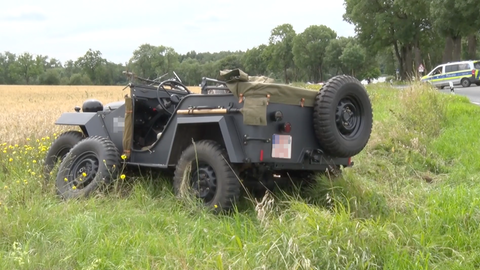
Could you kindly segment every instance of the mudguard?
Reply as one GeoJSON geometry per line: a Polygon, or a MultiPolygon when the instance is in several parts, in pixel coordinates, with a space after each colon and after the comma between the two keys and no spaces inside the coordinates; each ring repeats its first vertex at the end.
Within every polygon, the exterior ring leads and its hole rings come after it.
{"type": "MultiPolygon", "coordinates": [[[[238,132],[233,120],[227,116],[221,115],[214,116],[203,116],[181,117],[177,118],[177,129],[176,127],[175,137],[183,135],[181,134],[177,134],[180,126],[185,125],[193,125],[210,124],[214,123],[218,124],[223,140],[226,149],[231,163],[242,163],[245,157],[244,152],[238,132]]],[[[169,158],[170,159],[172,158],[171,152],[169,158]]],[[[173,162],[173,160],[169,161],[173,162]]]]}
{"type": "Polygon", "coordinates": [[[55,123],[55,125],[62,125],[79,126],[85,134],[87,136],[100,136],[104,137],[109,138],[109,135],[105,127],[104,121],[100,114],[91,112],[84,112],[80,113],[74,112],[76,113],[70,112],[72,113],[64,113],[59,117],[55,123]]]}

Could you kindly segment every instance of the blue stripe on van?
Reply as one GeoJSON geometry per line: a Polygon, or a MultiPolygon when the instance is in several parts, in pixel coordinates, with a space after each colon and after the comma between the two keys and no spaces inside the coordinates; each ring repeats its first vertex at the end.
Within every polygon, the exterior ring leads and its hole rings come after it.
{"type": "Polygon", "coordinates": [[[425,81],[431,80],[435,79],[435,80],[448,78],[464,76],[471,76],[472,74],[471,70],[467,70],[469,71],[462,71],[454,73],[450,73],[438,75],[434,75],[430,77],[423,79],[425,81]]]}

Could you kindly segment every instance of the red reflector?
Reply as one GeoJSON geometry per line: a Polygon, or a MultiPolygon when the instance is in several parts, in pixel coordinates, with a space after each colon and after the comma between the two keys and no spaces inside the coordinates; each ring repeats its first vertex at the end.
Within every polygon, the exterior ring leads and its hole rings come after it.
{"type": "Polygon", "coordinates": [[[352,165],[351,164],[351,157],[349,157],[348,160],[348,166],[352,165]]]}
{"type": "Polygon", "coordinates": [[[260,161],[263,161],[264,153],[264,151],[262,150],[260,150],[260,161]]]}
{"type": "Polygon", "coordinates": [[[472,70],[472,75],[475,76],[475,70],[472,70]]]}
{"type": "Polygon", "coordinates": [[[283,128],[286,133],[289,133],[291,130],[291,124],[287,122],[288,123],[285,123],[283,128]]]}

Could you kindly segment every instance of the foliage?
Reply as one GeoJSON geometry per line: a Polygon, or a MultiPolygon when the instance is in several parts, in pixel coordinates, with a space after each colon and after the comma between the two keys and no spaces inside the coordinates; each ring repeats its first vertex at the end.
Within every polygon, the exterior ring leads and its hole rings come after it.
{"type": "Polygon", "coordinates": [[[323,81],[322,73],[326,55],[326,50],[330,42],[336,38],[337,34],[331,29],[323,25],[313,25],[307,28],[306,28],[304,32],[296,36],[294,40],[293,53],[296,66],[297,66],[307,74],[308,78],[314,82],[323,81]]]}
{"type": "Polygon", "coordinates": [[[397,69],[401,80],[419,79],[418,66],[422,63],[427,73],[437,65],[444,62],[465,59],[477,59],[480,55],[480,48],[477,44],[480,36],[480,19],[474,7],[478,6],[478,0],[455,1],[451,0],[391,0],[381,1],[359,0],[344,0],[345,7],[344,20],[354,25],[356,34],[348,37],[338,36],[335,30],[325,25],[311,25],[297,33],[292,24],[284,23],[273,28],[263,44],[241,51],[199,52],[193,50],[181,55],[173,48],[158,44],[141,44],[123,64],[113,63],[103,58],[101,51],[90,49],[78,59],[67,60],[64,64],[54,58],[26,53],[17,55],[7,51],[0,53],[0,84],[66,84],[123,85],[127,82],[121,71],[129,70],[140,76],[153,79],[176,70],[186,85],[199,85],[203,77],[217,78],[221,69],[243,68],[250,75],[265,75],[283,83],[302,82],[321,82],[339,74],[353,75],[359,79],[374,78],[381,76],[393,76],[397,79],[397,69]]]}

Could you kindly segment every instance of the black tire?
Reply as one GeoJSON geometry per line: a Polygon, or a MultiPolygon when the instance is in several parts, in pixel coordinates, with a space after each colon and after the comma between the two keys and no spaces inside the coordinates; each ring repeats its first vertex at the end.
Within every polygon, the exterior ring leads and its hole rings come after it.
{"type": "Polygon", "coordinates": [[[117,178],[120,170],[121,160],[120,155],[118,150],[111,140],[102,137],[94,136],[84,139],[75,145],[67,154],[61,164],[56,179],[56,184],[57,192],[63,199],[69,199],[87,197],[99,188],[107,185],[117,178]],[[85,171],[85,175],[81,174],[85,171]]]}
{"type": "Polygon", "coordinates": [[[480,86],[480,83],[474,83],[478,86],[480,86]]]}
{"type": "Polygon", "coordinates": [[[222,211],[229,211],[238,200],[240,195],[241,185],[234,172],[229,165],[227,152],[215,141],[203,140],[195,143],[186,148],[182,153],[175,170],[174,179],[174,190],[176,195],[180,197],[188,196],[195,194],[196,198],[200,198],[207,207],[218,213],[222,211]],[[196,183],[192,180],[198,175],[197,171],[202,173],[208,178],[198,183],[201,189],[193,187],[196,183]],[[189,175],[184,177],[185,173],[189,175]]]}
{"type": "Polygon", "coordinates": [[[462,88],[463,87],[470,87],[471,83],[469,79],[465,78],[464,77],[461,81],[462,88]]]}
{"type": "Polygon", "coordinates": [[[50,180],[50,174],[53,169],[57,163],[57,162],[62,161],[65,156],[70,150],[72,147],[85,138],[84,133],[77,131],[68,131],[59,135],[52,144],[49,149],[44,160],[43,169],[44,180],[50,180]]]}
{"type": "Polygon", "coordinates": [[[316,96],[314,107],[313,121],[315,134],[322,148],[327,154],[338,157],[351,157],[361,152],[368,142],[371,134],[373,119],[373,112],[370,100],[367,92],[363,85],[355,78],[347,75],[339,75],[329,79],[316,96]],[[340,121],[342,117],[344,121],[340,121]]]}

